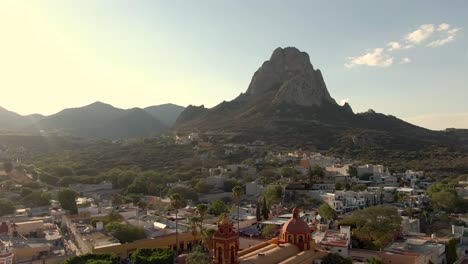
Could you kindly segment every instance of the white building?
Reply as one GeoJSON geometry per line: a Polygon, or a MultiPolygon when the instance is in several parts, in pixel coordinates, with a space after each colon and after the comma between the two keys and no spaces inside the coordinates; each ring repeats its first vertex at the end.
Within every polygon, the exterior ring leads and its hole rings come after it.
{"type": "Polygon", "coordinates": [[[358,177],[360,177],[366,175],[366,174],[376,176],[382,176],[384,173],[384,167],[385,166],[381,165],[365,164],[367,165],[362,165],[357,167],[357,171],[358,177]]]}

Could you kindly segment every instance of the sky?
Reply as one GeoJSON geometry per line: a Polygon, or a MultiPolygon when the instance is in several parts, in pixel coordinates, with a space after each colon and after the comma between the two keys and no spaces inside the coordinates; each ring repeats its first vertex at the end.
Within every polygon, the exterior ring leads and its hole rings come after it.
{"type": "Polygon", "coordinates": [[[171,1],[71,0],[0,0],[0,106],[23,115],[37,113],[48,115],[70,107],[77,107],[100,101],[122,108],[143,107],[166,103],[201,105],[212,107],[225,100],[230,101],[246,90],[253,74],[277,47],[293,46],[308,53],[314,67],[321,70],[330,93],[339,103],[349,102],[356,113],[372,109],[432,129],[443,129],[447,127],[468,128],[468,15],[468,1],[409,1],[405,0],[383,1],[366,0],[358,1],[283,1],[277,0],[241,1],[225,0],[171,1]]]}

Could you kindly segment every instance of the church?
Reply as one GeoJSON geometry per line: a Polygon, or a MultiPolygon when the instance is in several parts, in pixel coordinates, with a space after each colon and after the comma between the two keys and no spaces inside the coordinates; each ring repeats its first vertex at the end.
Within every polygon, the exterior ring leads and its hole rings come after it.
{"type": "Polygon", "coordinates": [[[314,263],[327,255],[328,251],[323,251],[315,249],[315,242],[311,237],[310,229],[306,222],[300,218],[300,213],[299,209],[295,208],[292,213],[292,217],[283,226],[279,238],[275,238],[264,242],[241,251],[239,251],[239,243],[237,230],[235,230],[227,215],[224,215],[223,219],[218,223],[218,230],[213,239],[213,244],[214,254],[212,262],[214,264],[287,264],[314,263]]]}

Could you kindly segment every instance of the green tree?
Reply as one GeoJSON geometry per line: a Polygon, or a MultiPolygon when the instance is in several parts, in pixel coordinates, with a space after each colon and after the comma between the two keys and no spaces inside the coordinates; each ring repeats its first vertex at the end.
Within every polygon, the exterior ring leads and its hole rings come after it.
{"type": "Polygon", "coordinates": [[[32,189],[27,187],[23,187],[21,190],[20,197],[23,198],[32,193],[33,191],[32,189]]]}
{"type": "Polygon", "coordinates": [[[178,193],[173,193],[170,197],[171,202],[171,206],[175,211],[175,215],[176,215],[175,219],[176,227],[176,245],[177,253],[179,250],[178,229],[178,210],[186,206],[186,202],[184,198],[178,193]]]}
{"type": "Polygon", "coordinates": [[[173,194],[177,194],[185,201],[189,200],[194,201],[198,201],[198,195],[196,191],[192,188],[190,188],[182,186],[178,186],[171,188],[168,192],[169,197],[173,194]]]}
{"type": "Polygon", "coordinates": [[[283,167],[280,169],[280,173],[283,177],[288,178],[292,178],[296,176],[296,172],[295,169],[288,167],[283,167]]]}
{"type": "Polygon", "coordinates": [[[120,263],[119,259],[115,254],[103,253],[90,253],[85,255],[75,256],[71,257],[65,260],[62,264],[118,264],[120,263]]]}
{"type": "Polygon", "coordinates": [[[120,243],[127,243],[142,239],[146,237],[146,236],[143,229],[139,227],[134,226],[121,223],[117,222],[111,222],[105,225],[105,229],[109,232],[111,232],[114,237],[120,241],[120,243]]]}
{"type": "Polygon", "coordinates": [[[351,189],[351,190],[356,192],[363,191],[367,190],[367,186],[364,184],[356,184],[352,186],[351,189]]]}
{"type": "Polygon", "coordinates": [[[370,258],[367,262],[370,264],[383,264],[383,260],[379,258],[371,257],[373,258],[370,258]]]}
{"type": "Polygon", "coordinates": [[[337,214],[335,210],[328,204],[326,203],[324,203],[319,207],[318,211],[320,215],[323,219],[329,220],[333,220],[336,218],[337,214]]]}
{"type": "Polygon", "coordinates": [[[194,188],[199,193],[208,193],[212,186],[207,183],[206,180],[202,180],[198,181],[194,188]]]}
{"type": "Polygon", "coordinates": [[[72,214],[76,214],[77,212],[76,198],[79,197],[79,194],[71,189],[66,188],[61,190],[57,193],[58,201],[59,201],[63,209],[70,211],[72,214]]]}
{"type": "Polygon", "coordinates": [[[15,209],[14,205],[13,204],[10,200],[2,199],[0,199],[0,216],[2,216],[14,213],[15,209]]]}
{"type": "Polygon", "coordinates": [[[437,209],[442,210],[444,210],[448,212],[452,212],[456,207],[458,202],[458,197],[456,193],[449,191],[442,191],[434,193],[433,193],[431,198],[433,206],[437,209]]]}
{"type": "Polygon", "coordinates": [[[267,238],[272,236],[276,234],[277,231],[276,226],[277,225],[270,224],[265,226],[264,226],[262,230],[262,235],[267,238]]]}
{"type": "Polygon", "coordinates": [[[265,189],[263,193],[264,198],[265,197],[268,204],[270,206],[280,201],[281,201],[283,190],[280,184],[269,184],[265,189]]]}
{"type": "Polygon", "coordinates": [[[232,189],[232,193],[233,197],[236,202],[237,208],[237,230],[239,233],[240,227],[239,229],[240,217],[240,200],[243,193],[243,189],[241,186],[237,185],[232,189]]]}
{"type": "Polygon", "coordinates": [[[228,211],[228,208],[225,202],[219,199],[213,202],[210,207],[211,210],[214,215],[218,216],[228,211]]]}
{"type": "Polygon", "coordinates": [[[204,230],[203,229],[203,224],[206,217],[208,213],[208,206],[204,204],[199,204],[196,206],[196,210],[198,217],[199,215],[200,221],[200,231],[204,230]]]}
{"type": "Polygon", "coordinates": [[[188,219],[188,225],[195,240],[197,240],[198,237],[200,233],[199,231],[200,221],[200,217],[196,216],[193,216],[188,219]]]}
{"type": "Polygon", "coordinates": [[[393,239],[394,235],[401,231],[401,218],[396,208],[387,206],[376,206],[356,211],[349,216],[340,221],[340,225],[348,225],[353,227],[353,235],[361,241],[366,248],[379,249],[383,247],[393,239]]]}
{"type": "Polygon", "coordinates": [[[353,166],[350,166],[348,170],[348,173],[350,177],[357,177],[358,175],[357,168],[353,166]]]}
{"type": "Polygon", "coordinates": [[[202,233],[202,241],[205,246],[211,251],[213,248],[213,238],[215,234],[217,231],[214,229],[204,229],[202,233]]]}
{"type": "Polygon", "coordinates": [[[262,215],[264,220],[268,220],[269,218],[269,211],[265,195],[263,198],[262,209],[262,215]]]}
{"type": "Polygon", "coordinates": [[[202,247],[195,247],[192,252],[187,255],[186,262],[188,264],[209,264],[211,263],[211,259],[210,256],[205,253],[201,248],[202,247]]]}
{"type": "Polygon", "coordinates": [[[261,211],[260,204],[261,203],[257,202],[256,207],[256,219],[257,221],[261,221],[261,211]]]}
{"type": "Polygon", "coordinates": [[[450,238],[446,245],[446,263],[448,264],[452,264],[458,259],[457,252],[457,240],[454,238],[450,238]]]}
{"type": "Polygon", "coordinates": [[[174,263],[174,251],[168,248],[158,248],[154,249],[138,249],[134,252],[133,252],[131,256],[132,264],[170,264],[174,263]]]}

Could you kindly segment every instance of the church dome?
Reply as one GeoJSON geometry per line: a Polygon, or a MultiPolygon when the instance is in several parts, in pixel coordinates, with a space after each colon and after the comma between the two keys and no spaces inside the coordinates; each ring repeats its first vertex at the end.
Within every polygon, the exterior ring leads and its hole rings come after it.
{"type": "Polygon", "coordinates": [[[299,209],[295,208],[294,208],[292,214],[293,212],[293,214],[292,218],[287,221],[283,226],[282,230],[282,234],[309,234],[311,231],[310,227],[307,224],[301,217],[300,219],[300,213],[299,209]]]}

